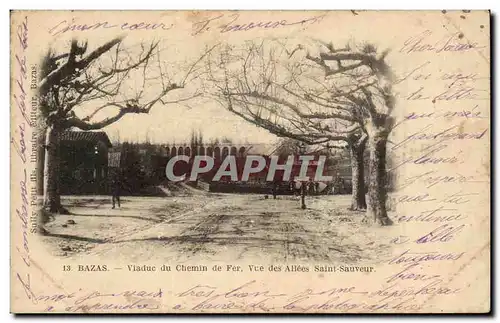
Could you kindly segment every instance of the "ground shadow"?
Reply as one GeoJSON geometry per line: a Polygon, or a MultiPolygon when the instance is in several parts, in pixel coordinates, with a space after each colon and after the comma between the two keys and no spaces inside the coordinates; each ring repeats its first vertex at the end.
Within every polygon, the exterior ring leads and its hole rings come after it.
{"type": "Polygon", "coordinates": [[[69,215],[88,217],[95,217],[114,218],[121,218],[134,219],[159,223],[163,221],[161,220],[152,218],[148,218],[139,216],[132,215],[126,216],[128,215],[113,215],[93,214],[86,214],[72,213],[69,215]]]}
{"type": "Polygon", "coordinates": [[[100,244],[108,242],[106,239],[100,239],[87,237],[79,236],[64,234],[60,234],[56,233],[46,232],[43,236],[49,237],[53,237],[66,239],[73,240],[89,242],[94,243],[98,243],[100,244]]]}

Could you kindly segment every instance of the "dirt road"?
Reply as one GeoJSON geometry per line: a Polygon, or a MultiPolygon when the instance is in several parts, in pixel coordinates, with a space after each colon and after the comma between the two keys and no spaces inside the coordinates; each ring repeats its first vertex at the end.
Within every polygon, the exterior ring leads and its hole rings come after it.
{"type": "Polygon", "coordinates": [[[73,197],[63,198],[63,202],[72,214],[58,216],[46,226],[50,233],[43,238],[52,253],[65,257],[93,257],[122,260],[127,262],[162,261],[174,261],[178,263],[195,260],[226,261],[245,259],[258,259],[265,262],[307,261],[354,264],[368,261],[374,263],[389,253],[389,228],[370,227],[361,222],[363,214],[346,210],[350,201],[349,196],[324,196],[307,198],[308,209],[303,211],[297,198],[280,196],[277,200],[265,199],[263,195],[207,194],[181,197],[124,197],[121,209],[112,209],[108,197],[73,197]]]}

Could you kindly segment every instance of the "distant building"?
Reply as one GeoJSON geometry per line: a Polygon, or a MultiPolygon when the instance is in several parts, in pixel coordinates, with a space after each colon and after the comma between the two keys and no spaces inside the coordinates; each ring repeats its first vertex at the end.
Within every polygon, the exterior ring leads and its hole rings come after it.
{"type": "MultiPolygon", "coordinates": [[[[209,156],[214,158],[214,167],[210,171],[199,176],[204,181],[211,183],[215,173],[226,156],[231,155],[235,156],[239,177],[244,166],[246,156],[251,155],[259,155],[265,157],[269,164],[269,156],[276,155],[280,156],[280,164],[285,163],[287,158],[290,153],[283,154],[282,150],[278,144],[256,144],[248,143],[240,145],[236,144],[222,143],[214,145],[200,145],[196,147],[192,147],[188,144],[170,144],[164,145],[162,151],[163,161],[155,164],[161,172],[164,172],[164,168],[168,160],[174,156],[185,155],[192,158],[196,155],[200,155],[209,156]]],[[[351,182],[350,159],[347,151],[338,151],[335,155],[331,155],[328,149],[322,149],[317,147],[309,146],[304,154],[313,155],[316,161],[320,155],[328,155],[329,157],[322,175],[333,176],[334,180],[330,185],[334,185],[334,183],[342,183],[341,186],[346,188],[337,191],[344,192],[350,189],[351,182]]],[[[249,179],[249,183],[255,182],[270,185],[266,180],[268,170],[267,166],[263,171],[251,174],[249,179]]],[[[174,175],[180,175],[190,172],[191,164],[181,163],[177,163],[174,167],[174,175]]],[[[292,172],[291,181],[299,173],[300,165],[297,160],[292,172]]],[[[225,182],[227,183],[231,182],[229,177],[223,176],[220,183],[212,183],[214,186],[223,186],[225,182]]],[[[314,178],[315,166],[311,164],[309,176],[314,178]]],[[[275,177],[278,182],[282,177],[282,171],[277,171],[275,177]]],[[[238,182],[238,186],[243,184],[238,182]]]]}
{"type": "Polygon", "coordinates": [[[188,144],[170,144],[164,145],[164,155],[170,157],[181,155],[193,156],[198,155],[210,156],[217,160],[223,159],[230,154],[239,157],[244,157],[248,155],[268,155],[272,154],[276,147],[274,144],[244,144],[240,145],[227,143],[227,144],[222,143],[222,144],[213,145],[207,144],[200,145],[196,147],[192,147],[188,144]]]}
{"type": "Polygon", "coordinates": [[[108,157],[108,150],[113,146],[105,132],[81,131],[66,131],[60,134],[60,192],[62,195],[69,194],[107,194],[108,157]]]}
{"type": "MultiPolygon", "coordinates": [[[[167,144],[163,146],[163,154],[164,158],[163,163],[159,163],[159,164],[164,174],[164,168],[168,160],[174,156],[185,155],[190,157],[199,156],[209,156],[214,158],[214,166],[211,171],[201,176],[202,180],[210,181],[224,159],[229,155],[235,156],[236,161],[238,168],[242,168],[245,161],[245,157],[249,155],[257,155],[266,156],[272,154],[276,146],[272,144],[241,144],[221,143],[219,144],[202,144],[195,146],[190,146],[190,144],[167,144]]],[[[190,166],[182,163],[177,163],[174,169],[174,174],[182,174],[190,170],[190,166]]],[[[265,181],[264,171],[262,174],[252,174],[251,178],[255,180],[259,177],[263,177],[262,181],[265,181]]],[[[228,178],[224,177],[220,180],[224,181],[228,180],[228,178]]]]}

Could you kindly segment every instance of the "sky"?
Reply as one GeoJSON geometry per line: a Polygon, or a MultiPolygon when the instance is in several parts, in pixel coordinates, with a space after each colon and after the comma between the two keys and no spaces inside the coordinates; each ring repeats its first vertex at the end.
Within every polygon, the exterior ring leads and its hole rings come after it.
{"type": "MultiPolygon", "coordinates": [[[[205,140],[227,137],[235,143],[274,143],[279,138],[265,130],[248,123],[229,111],[207,95],[202,95],[180,103],[171,103],[164,105],[159,102],[155,104],[148,114],[130,114],[126,115],[116,122],[102,129],[106,132],[112,141],[150,142],[163,144],[189,142],[192,131],[201,132],[205,140]]],[[[155,55],[153,59],[160,58],[162,71],[168,74],[166,78],[172,82],[180,84],[193,63],[197,61],[206,49],[205,43],[193,43],[193,48],[174,46],[168,40],[161,40],[159,47],[160,53],[155,55]]],[[[195,92],[200,92],[202,81],[198,78],[187,80],[185,88],[174,90],[163,98],[169,102],[188,97],[195,92]]],[[[142,70],[137,70],[131,74],[120,92],[120,101],[124,97],[131,98],[143,85],[141,80],[143,79],[142,70]]],[[[135,61],[141,49],[138,45],[142,41],[147,45],[151,44],[148,40],[124,39],[123,46],[135,61]]],[[[94,100],[85,103],[74,110],[79,117],[84,117],[107,101],[94,100]]],[[[156,96],[161,90],[161,83],[149,80],[146,84],[144,92],[144,103],[156,96]]],[[[97,114],[93,120],[99,121],[115,114],[117,109],[110,107],[97,114]]],[[[149,79],[158,76],[158,62],[151,63],[147,74],[149,79]]],[[[109,55],[114,55],[114,48],[100,59],[105,69],[110,65],[109,55]]],[[[92,51],[97,45],[102,45],[103,41],[95,41],[89,44],[88,52],[92,51]]],[[[70,43],[66,42],[59,44],[58,50],[65,51],[70,43]]],[[[200,71],[204,69],[204,60],[196,65],[200,71]]],[[[190,77],[197,73],[192,72],[190,77]]]]}
{"type": "Polygon", "coordinates": [[[226,137],[232,139],[234,143],[271,143],[277,140],[276,136],[263,129],[244,121],[211,100],[201,100],[193,99],[189,107],[180,104],[160,105],[155,106],[148,115],[141,114],[127,115],[117,122],[103,129],[108,135],[112,141],[144,141],[148,138],[153,143],[179,143],[188,142],[192,131],[201,132],[205,140],[226,137]]]}
{"type": "MultiPolygon", "coordinates": [[[[186,12],[184,17],[174,12],[157,12],[159,21],[168,21],[176,24],[174,29],[154,33],[142,32],[130,33],[125,40],[127,47],[141,41],[147,43],[161,36],[162,50],[162,59],[166,62],[178,61],[186,63],[198,57],[206,46],[218,42],[236,44],[241,44],[246,40],[253,40],[268,37],[291,40],[295,37],[311,37],[331,42],[339,46],[349,40],[360,41],[369,41],[383,48],[391,49],[388,59],[397,74],[403,74],[413,70],[430,59],[429,53],[412,53],[411,57],[400,53],[401,46],[429,29],[435,33],[427,41],[432,43],[445,40],[457,30],[442,29],[447,20],[460,21],[460,12],[444,15],[439,12],[406,13],[386,12],[382,15],[376,12],[363,12],[364,20],[349,11],[345,12],[330,12],[318,23],[307,25],[298,24],[276,29],[254,29],[249,31],[233,32],[222,34],[215,29],[193,37],[193,28],[201,26],[197,22],[204,19],[218,17],[218,12],[186,12]],[[394,31],[394,26],[398,26],[398,32],[394,31]],[[329,32],[338,28],[340,32],[329,32]],[[435,19],[437,14],[441,19],[435,19]]],[[[235,142],[270,143],[279,139],[267,131],[250,124],[228,111],[217,103],[206,98],[197,98],[189,102],[189,108],[181,104],[156,105],[148,115],[142,114],[127,115],[114,124],[104,128],[112,140],[144,141],[148,139],[152,142],[159,143],[188,142],[192,130],[201,131],[205,139],[214,138],[229,137],[235,142]]],[[[325,13],[296,11],[283,13],[259,13],[259,18],[263,21],[286,19],[290,21],[299,21],[304,18],[325,13]]],[[[101,29],[86,32],[82,37],[87,37],[90,46],[97,46],[117,36],[116,29],[101,29]]],[[[480,33],[479,25],[480,15],[468,15],[469,30],[462,30],[464,34],[476,35],[479,42],[485,42],[487,36],[480,33]],[[472,23],[478,18],[478,24],[472,23]]],[[[225,13],[224,23],[246,23],[258,21],[249,13],[238,13],[238,19],[234,22],[233,13],[225,13]]],[[[67,46],[71,33],[58,35],[49,41],[49,45],[56,49],[67,46]]],[[[441,67],[457,69],[452,60],[445,60],[445,55],[435,55],[432,62],[441,67]]],[[[126,17],[134,21],[140,19],[141,12],[119,14],[112,23],[121,22],[126,17]]],[[[90,21],[103,21],[111,18],[94,12],[89,14],[90,21]]],[[[152,20],[153,12],[144,13],[144,19],[152,20]]],[[[179,79],[179,73],[172,69],[172,78],[179,79]]],[[[55,24],[47,19],[45,29],[55,24]]],[[[197,84],[192,82],[190,89],[196,88],[197,84]]],[[[146,89],[155,93],[154,86],[146,89]]],[[[404,93],[412,89],[402,88],[404,93]]],[[[92,105],[99,106],[98,102],[91,102],[92,105]]],[[[405,108],[396,110],[404,113],[405,108]]],[[[184,93],[180,91],[172,97],[184,93]]]]}

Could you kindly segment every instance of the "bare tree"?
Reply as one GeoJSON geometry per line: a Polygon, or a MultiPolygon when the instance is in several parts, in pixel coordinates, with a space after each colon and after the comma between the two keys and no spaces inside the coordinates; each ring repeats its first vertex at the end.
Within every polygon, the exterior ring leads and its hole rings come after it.
{"type": "Polygon", "coordinates": [[[364,127],[364,120],[367,116],[358,99],[354,100],[340,90],[333,90],[335,85],[330,85],[324,79],[322,70],[303,56],[294,55],[297,50],[290,52],[284,45],[273,41],[269,42],[263,41],[259,43],[251,42],[240,48],[228,46],[215,53],[206,61],[211,90],[215,99],[222,105],[240,117],[279,136],[294,139],[309,144],[324,144],[330,147],[342,147],[349,146],[351,153],[351,160],[353,176],[353,196],[351,208],[356,209],[366,209],[363,154],[367,137],[364,127]]]}
{"type": "Polygon", "coordinates": [[[68,48],[59,52],[50,49],[43,59],[41,69],[41,78],[39,82],[39,91],[41,110],[45,135],[44,194],[44,208],[51,212],[65,211],[61,206],[58,188],[59,150],[58,140],[60,132],[73,128],[84,130],[92,130],[101,129],[118,121],[126,115],[133,114],[148,114],[154,106],[182,102],[201,94],[196,92],[182,97],[176,97],[172,100],[166,100],[172,91],[184,88],[188,83],[200,75],[199,63],[213,47],[209,49],[186,67],[172,71],[172,62],[162,61],[160,57],[161,50],[159,41],[148,44],[125,45],[123,37],[117,37],[91,50],[87,42],[72,41],[68,48]]]}
{"type": "Polygon", "coordinates": [[[369,163],[369,187],[368,194],[369,198],[368,213],[373,216],[373,220],[385,226],[393,223],[387,215],[386,203],[387,199],[387,174],[386,167],[387,159],[386,148],[388,137],[394,125],[394,119],[391,115],[395,105],[395,98],[392,90],[393,74],[385,59],[389,52],[388,50],[380,51],[372,44],[366,43],[356,47],[348,46],[341,48],[336,48],[331,44],[322,44],[322,51],[317,55],[306,54],[306,58],[314,63],[324,71],[325,78],[341,78],[345,84],[350,84],[349,88],[342,89],[334,88],[336,94],[348,99],[362,109],[363,116],[361,124],[368,137],[368,145],[370,154],[369,163]]]}

